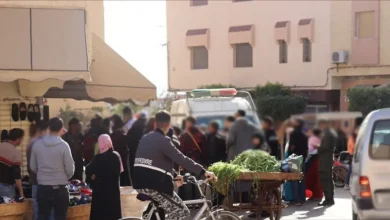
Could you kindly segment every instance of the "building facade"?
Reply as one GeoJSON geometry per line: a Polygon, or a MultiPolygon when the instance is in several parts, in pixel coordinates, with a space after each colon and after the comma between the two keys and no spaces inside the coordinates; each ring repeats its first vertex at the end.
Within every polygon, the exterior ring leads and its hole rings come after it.
{"type": "MultiPolygon", "coordinates": [[[[22,174],[27,174],[26,146],[29,140],[28,131],[30,124],[28,120],[13,120],[11,116],[11,104],[21,105],[21,103],[32,104],[36,103],[36,97],[41,96],[51,87],[61,87],[66,80],[78,79],[87,81],[91,80],[89,68],[92,62],[92,51],[88,49],[92,47],[92,37],[93,33],[104,39],[104,10],[102,1],[21,1],[13,0],[11,1],[0,1],[0,25],[2,32],[0,39],[0,125],[1,130],[9,130],[13,128],[21,128],[25,130],[25,136],[24,143],[18,147],[22,153],[23,159],[22,174]]],[[[64,99],[50,100],[53,109],[60,109],[56,106],[62,106],[64,99]]]]}
{"type": "Polygon", "coordinates": [[[56,116],[56,109],[65,108],[67,104],[73,105],[72,109],[87,109],[93,107],[104,107],[105,103],[96,101],[118,102],[134,100],[147,101],[156,97],[156,87],[104,42],[104,6],[102,0],[92,1],[88,0],[66,1],[51,0],[27,1],[10,0],[0,2],[0,49],[0,130],[9,130],[13,128],[20,128],[25,130],[26,136],[22,145],[18,147],[22,153],[23,159],[23,175],[27,174],[26,145],[29,140],[28,132],[31,122],[25,118],[19,117],[19,113],[25,111],[28,104],[36,104],[41,117],[37,120],[48,119],[46,112],[51,111],[51,117],[56,116]],[[90,103],[85,101],[70,101],[69,98],[80,100],[95,101],[90,103]]]}
{"type": "Polygon", "coordinates": [[[215,1],[208,0],[188,0],[184,1],[167,1],[167,21],[169,68],[168,74],[169,88],[173,90],[188,90],[196,88],[202,85],[215,84],[233,85],[239,88],[250,88],[270,82],[278,82],[295,89],[301,94],[307,96],[313,105],[310,111],[325,111],[338,108],[338,83],[333,81],[329,73],[329,68],[332,67],[331,58],[331,13],[332,5],[331,1],[265,1],[243,0],[215,1]]]}
{"type": "Polygon", "coordinates": [[[390,2],[386,1],[371,0],[369,1],[332,1],[331,32],[331,45],[332,51],[346,51],[348,55],[348,61],[341,64],[335,65],[331,72],[332,78],[340,84],[341,93],[340,100],[340,106],[342,110],[348,110],[348,101],[346,96],[348,89],[356,87],[375,87],[384,84],[390,83],[390,44],[387,40],[390,36],[390,29],[387,22],[390,18],[390,2]]]}

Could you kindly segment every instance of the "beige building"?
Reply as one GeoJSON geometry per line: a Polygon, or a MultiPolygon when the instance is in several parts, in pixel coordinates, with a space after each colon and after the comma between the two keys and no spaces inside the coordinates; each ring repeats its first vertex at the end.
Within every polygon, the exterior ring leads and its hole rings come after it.
{"type": "Polygon", "coordinates": [[[184,1],[167,1],[167,18],[169,54],[169,89],[174,90],[187,90],[196,88],[202,85],[217,83],[234,85],[240,88],[250,88],[269,82],[279,82],[295,89],[310,100],[308,112],[347,109],[346,91],[356,85],[367,86],[374,86],[389,82],[390,58],[390,43],[387,42],[390,32],[386,21],[390,19],[390,2],[373,0],[369,1],[267,1],[245,0],[214,1],[208,0],[186,0],[184,1]]]}
{"type": "Polygon", "coordinates": [[[338,51],[343,50],[347,52],[349,57],[347,62],[337,65],[331,72],[332,77],[340,82],[341,94],[340,101],[341,109],[345,110],[348,106],[348,101],[346,97],[346,93],[348,89],[358,86],[369,87],[375,87],[384,84],[390,83],[390,44],[387,40],[390,36],[390,29],[387,24],[390,18],[390,1],[382,1],[374,0],[372,1],[332,1],[331,32],[332,36],[331,45],[332,51],[338,51]]]}
{"type": "MultiPolygon", "coordinates": [[[[285,85],[299,89],[311,90],[316,94],[318,89],[323,93],[315,96],[325,96],[323,91],[332,89],[334,86],[332,81],[327,74],[327,70],[331,65],[330,29],[331,1],[251,1],[237,0],[227,1],[187,0],[185,1],[167,1],[167,18],[169,53],[169,87],[173,90],[186,90],[196,88],[202,85],[216,83],[231,84],[241,88],[250,88],[269,82],[279,82],[285,85]]],[[[318,102],[329,101],[324,98],[318,102]]]]}
{"type": "MultiPolygon", "coordinates": [[[[23,129],[27,132],[30,124],[29,120],[13,120],[11,116],[11,104],[40,104],[42,113],[43,104],[53,108],[52,112],[70,103],[74,109],[84,109],[104,106],[104,103],[92,103],[84,101],[72,101],[68,98],[79,100],[115,102],[136,100],[145,102],[156,97],[156,87],[104,42],[104,10],[103,1],[90,1],[86,0],[68,1],[47,0],[27,1],[9,0],[0,2],[0,28],[2,32],[0,39],[0,130],[7,130],[18,127],[23,129]]],[[[26,174],[25,146],[29,139],[27,134],[24,142],[20,147],[24,160],[24,174],[26,174]]]]}

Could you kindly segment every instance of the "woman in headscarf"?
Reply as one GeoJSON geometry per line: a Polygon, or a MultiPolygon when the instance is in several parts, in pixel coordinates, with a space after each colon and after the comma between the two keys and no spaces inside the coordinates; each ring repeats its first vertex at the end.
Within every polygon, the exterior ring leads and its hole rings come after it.
{"type": "Polygon", "coordinates": [[[91,206],[90,220],[117,220],[122,218],[121,210],[120,193],[119,181],[121,172],[123,172],[123,168],[119,153],[113,150],[113,145],[110,136],[105,134],[99,136],[98,140],[99,154],[95,156],[90,164],[86,168],[86,175],[91,176],[93,187],[93,198],[91,206]]]}
{"type": "Polygon", "coordinates": [[[113,115],[111,119],[113,124],[112,131],[113,131],[111,135],[110,135],[113,145],[114,150],[118,152],[120,154],[123,165],[124,170],[121,174],[120,179],[120,186],[131,186],[130,176],[129,165],[128,161],[129,155],[128,143],[126,135],[123,128],[124,127],[124,123],[120,116],[118,115],[113,115]]]}

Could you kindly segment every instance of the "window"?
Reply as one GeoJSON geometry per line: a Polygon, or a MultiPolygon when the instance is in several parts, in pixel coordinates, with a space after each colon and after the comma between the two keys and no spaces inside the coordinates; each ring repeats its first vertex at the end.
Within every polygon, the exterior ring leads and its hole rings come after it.
{"type": "Polygon", "coordinates": [[[70,10],[66,9],[31,9],[32,64],[32,70],[39,70],[62,71],[88,71],[88,63],[86,39],[86,15],[84,10],[78,9],[74,9],[70,10]]]}
{"type": "Polygon", "coordinates": [[[252,67],[253,65],[253,51],[252,46],[248,43],[243,43],[241,44],[235,44],[234,47],[234,67],[238,68],[243,67],[252,67]]]}
{"type": "Polygon", "coordinates": [[[303,62],[310,62],[312,61],[311,48],[311,43],[309,39],[308,38],[304,38],[302,39],[303,53],[303,62]]]}
{"type": "Polygon", "coordinates": [[[329,112],[329,109],[327,105],[308,105],[306,108],[305,113],[314,113],[329,112]]]}
{"type": "Polygon", "coordinates": [[[208,5],[208,0],[190,0],[191,7],[192,6],[201,6],[208,5]]]}
{"type": "Polygon", "coordinates": [[[288,54],[287,49],[287,45],[286,41],[282,40],[279,40],[279,63],[286,63],[288,62],[287,59],[288,56],[286,55],[288,54]]]}
{"type": "MultiPolygon", "coordinates": [[[[196,125],[200,126],[204,125],[202,126],[206,125],[206,126],[210,124],[210,122],[214,121],[218,123],[219,125],[220,130],[223,130],[224,126],[224,122],[226,118],[229,115],[225,115],[221,116],[204,116],[196,117],[196,125]]],[[[255,124],[256,122],[254,117],[250,115],[247,115],[246,118],[250,123],[255,124]]]]}
{"type": "Polygon", "coordinates": [[[375,122],[371,136],[369,148],[369,153],[370,157],[374,159],[385,160],[390,160],[390,120],[381,120],[375,122]]]}
{"type": "Polygon", "coordinates": [[[208,50],[207,48],[203,46],[198,46],[200,47],[192,47],[190,48],[191,52],[191,69],[208,69],[208,50]]]}
{"type": "Polygon", "coordinates": [[[355,37],[360,38],[358,39],[367,38],[373,38],[375,35],[375,12],[373,11],[366,11],[364,12],[357,12],[355,15],[355,37]]]}

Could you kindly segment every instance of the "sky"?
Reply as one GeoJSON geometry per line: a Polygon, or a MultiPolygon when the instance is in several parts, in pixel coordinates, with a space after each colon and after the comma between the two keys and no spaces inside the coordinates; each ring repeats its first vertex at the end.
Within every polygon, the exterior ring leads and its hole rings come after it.
{"type": "Polygon", "coordinates": [[[134,67],[156,85],[157,89],[157,95],[161,94],[167,90],[167,58],[166,47],[162,45],[167,42],[166,31],[166,10],[165,1],[161,0],[151,1],[144,1],[133,0],[129,1],[104,1],[105,19],[105,42],[116,51],[134,67]]]}

